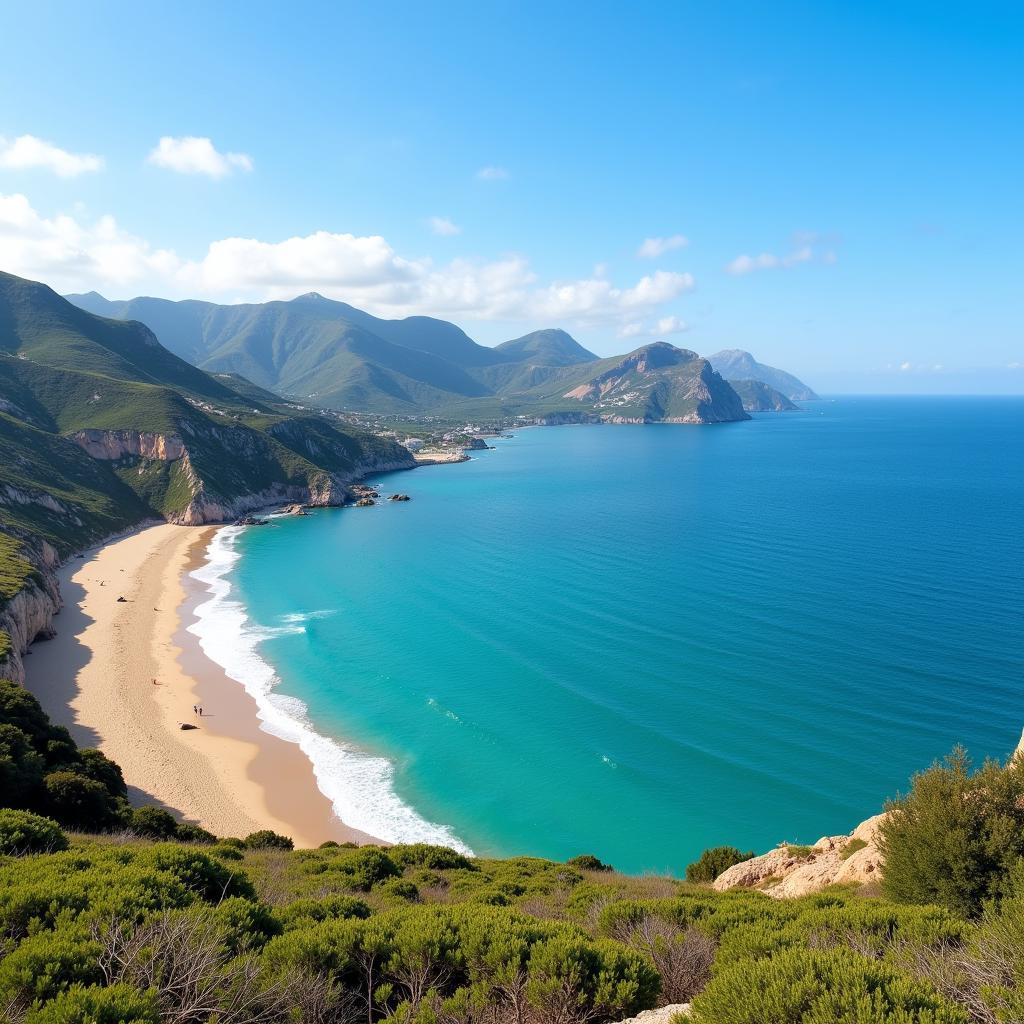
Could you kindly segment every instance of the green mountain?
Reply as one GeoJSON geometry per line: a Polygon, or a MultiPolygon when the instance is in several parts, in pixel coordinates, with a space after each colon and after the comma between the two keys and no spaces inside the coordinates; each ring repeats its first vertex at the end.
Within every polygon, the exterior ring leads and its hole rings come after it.
{"type": "Polygon", "coordinates": [[[761,380],[729,380],[729,384],[740,397],[744,410],[748,412],[767,411],[792,411],[799,408],[786,395],[770,386],[761,380]]]}
{"type": "Polygon", "coordinates": [[[663,343],[645,348],[632,377],[623,372],[620,387],[591,401],[574,392],[587,382],[634,356],[601,360],[561,329],[540,330],[489,349],[477,344],[455,325],[424,316],[388,321],[312,292],[287,302],[223,306],[212,303],[141,298],[114,303],[93,292],[68,299],[101,315],[144,321],[171,350],[213,374],[239,374],[253,385],[323,407],[379,414],[483,418],[496,417],[624,419],[641,421],[710,422],[745,418],[741,404],[723,380],[714,378],[696,355],[663,343]]]}
{"type": "Polygon", "coordinates": [[[570,366],[598,360],[597,356],[583,347],[565,331],[558,329],[546,329],[533,332],[522,337],[505,342],[497,346],[494,351],[501,355],[503,362],[529,363],[546,366],[570,366]]]}
{"type": "Polygon", "coordinates": [[[736,349],[723,350],[708,357],[709,361],[722,376],[730,380],[752,380],[761,382],[780,392],[791,401],[809,401],[818,399],[818,395],[798,378],[788,372],[760,363],[748,352],[736,349]]]}
{"type": "Polygon", "coordinates": [[[69,300],[100,315],[142,321],[152,328],[170,350],[207,371],[242,375],[260,387],[326,407],[389,414],[409,414],[492,393],[490,387],[467,371],[502,361],[493,350],[476,344],[455,325],[423,316],[387,321],[311,292],[290,301],[228,306],[190,300],[178,302],[148,297],[113,303],[94,292],[69,296],[69,300]]]}
{"type": "Polygon", "coordinates": [[[569,381],[561,380],[558,388],[563,402],[576,403],[601,421],[619,423],[671,422],[680,423],[715,423],[748,419],[739,397],[729,384],[714,370],[709,362],[690,350],[680,349],[663,341],[639,348],[625,357],[614,357],[573,369],[579,379],[567,388],[569,381]]]}

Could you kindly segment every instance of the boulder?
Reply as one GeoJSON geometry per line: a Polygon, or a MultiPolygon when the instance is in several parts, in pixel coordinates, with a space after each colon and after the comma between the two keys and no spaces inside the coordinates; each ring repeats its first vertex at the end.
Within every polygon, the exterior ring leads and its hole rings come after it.
{"type": "Polygon", "coordinates": [[[713,888],[718,891],[742,887],[759,887],[774,898],[792,898],[819,891],[834,884],[860,884],[880,880],[883,871],[884,859],[877,845],[879,828],[886,814],[878,814],[863,822],[849,835],[823,837],[808,851],[794,855],[785,843],[774,850],[731,867],[714,879],[713,888]],[[856,843],[859,848],[843,857],[851,843],[856,843]]]}

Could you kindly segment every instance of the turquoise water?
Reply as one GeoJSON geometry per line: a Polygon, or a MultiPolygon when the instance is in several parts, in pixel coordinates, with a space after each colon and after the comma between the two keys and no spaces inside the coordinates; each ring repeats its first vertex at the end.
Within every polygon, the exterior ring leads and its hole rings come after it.
{"type": "Polygon", "coordinates": [[[409,491],[411,503],[328,511],[227,537],[237,556],[222,572],[249,617],[250,646],[277,671],[273,690],[280,715],[308,716],[307,727],[373,756],[333,763],[325,745],[309,748],[326,788],[364,790],[349,812],[384,838],[438,837],[429,825],[443,826],[478,853],[567,856],[590,851],[624,870],[680,870],[705,847],[723,842],[756,849],[848,830],[904,785],[909,775],[962,740],[977,758],[1012,751],[1024,724],[1024,550],[1024,399],[846,398],[808,405],[803,412],[714,427],[567,427],[525,430],[470,462],[381,478],[383,491],[409,491]]]}

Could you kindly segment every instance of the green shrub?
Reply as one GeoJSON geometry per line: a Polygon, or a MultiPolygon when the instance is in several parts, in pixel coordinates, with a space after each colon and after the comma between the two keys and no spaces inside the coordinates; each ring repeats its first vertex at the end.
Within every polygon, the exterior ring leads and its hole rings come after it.
{"type": "Polygon", "coordinates": [[[354,897],[342,895],[334,895],[314,899],[310,898],[295,900],[278,911],[278,916],[286,928],[304,927],[327,920],[354,918],[364,919],[369,917],[371,913],[369,906],[361,900],[354,897]]]}
{"type": "Polygon", "coordinates": [[[179,842],[183,842],[210,845],[216,844],[218,840],[214,834],[196,824],[188,822],[182,822],[177,825],[175,837],[179,842]]]}
{"type": "Polygon", "coordinates": [[[23,1012],[34,1003],[52,999],[76,983],[90,984],[102,981],[102,974],[97,963],[100,946],[80,933],[66,930],[55,934],[46,932],[26,938],[0,962],[0,1006],[20,1008],[23,1012]]]}
{"type": "Polygon", "coordinates": [[[0,799],[4,804],[14,807],[28,807],[37,806],[40,799],[45,763],[44,759],[35,749],[28,734],[14,725],[0,722],[0,799]]]}
{"type": "Polygon", "coordinates": [[[419,890],[416,884],[408,879],[398,878],[390,878],[383,882],[377,890],[382,896],[413,902],[419,901],[419,890]]]}
{"type": "Polygon", "coordinates": [[[244,845],[250,849],[268,849],[291,850],[295,847],[292,839],[269,830],[264,829],[252,833],[245,838],[244,845]]]}
{"type": "Polygon", "coordinates": [[[80,767],[79,771],[86,776],[102,784],[112,795],[126,798],[128,794],[127,786],[124,780],[120,766],[106,757],[101,751],[89,748],[79,750],[80,767]]]}
{"type": "Polygon", "coordinates": [[[818,852],[814,847],[806,845],[790,844],[786,844],[786,849],[789,856],[800,859],[809,857],[818,852]]]}
{"type": "Polygon", "coordinates": [[[937,903],[969,917],[979,914],[986,900],[1002,896],[1013,866],[1024,856],[1024,759],[1017,759],[1005,767],[990,761],[974,774],[964,749],[958,748],[942,762],[913,777],[910,793],[892,802],[879,831],[879,847],[886,860],[882,888],[889,898],[906,903],[937,903]]]}
{"type": "Polygon", "coordinates": [[[573,857],[566,861],[567,866],[580,870],[592,871],[609,872],[614,870],[611,865],[606,864],[595,856],[590,854],[584,854],[573,857]]]}
{"type": "Polygon", "coordinates": [[[329,870],[340,874],[348,887],[358,891],[368,891],[376,884],[390,878],[399,876],[402,872],[388,854],[378,847],[366,846],[351,850],[345,850],[334,856],[329,864],[329,870]]]}
{"type": "Polygon", "coordinates": [[[753,851],[743,853],[733,846],[721,846],[705,849],[698,860],[688,865],[685,872],[686,881],[697,883],[708,883],[712,882],[725,871],[736,864],[752,859],[755,855],[753,851]]]}
{"type": "Polygon", "coordinates": [[[139,852],[138,858],[141,863],[151,864],[161,871],[169,873],[204,901],[213,903],[230,896],[254,898],[256,893],[250,882],[243,874],[231,871],[222,863],[205,853],[191,847],[165,843],[139,852]]]}
{"type": "Polygon", "coordinates": [[[161,1024],[155,993],[141,991],[129,985],[113,985],[108,987],[73,987],[49,1003],[30,1011],[24,1024],[161,1024]]]}
{"type": "Polygon", "coordinates": [[[402,868],[413,866],[438,870],[455,869],[459,868],[473,870],[472,862],[462,854],[450,848],[422,843],[415,844],[400,844],[388,848],[388,855],[396,865],[402,868]]]}
{"type": "Polygon", "coordinates": [[[846,950],[813,951],[804,949],[789,949],[763,960],[738,962],[716,973],[706,990],[693,1001],[694,1024],[884,1024],[971,1024],[967,1012],[948,1003],[927,986],[878,961],[868,959],[846,950]]]}
{"type": "Polygon", "coordinates": [[[844,846],[840,855],[842,860],[847,860],[854,854],[867,847],[867,841],[860,838],[855,838],[844,846]]]}
{"type": "Polygon", "coordinates": [[[28,812],[9,809],[0,809],[0,855],[20,855],[61,851],[67,849],[68,843],[67,837],[55,822],[51,819],[28,812]]]}
{"type": "Polygon", "coordinates": [[[227,844],[223,842],[218,842],[212,846],[209,852],[223,860],[242,861],[244,856],[240,849],[235,846],[227,844]]]}
{"type": "Polygon", "coordinates": [[[48,812],[60,822],[74,828],[97,831],[106,829],[121,822],[124,809],[101,783],[72,771],[60,770],[46,775],[44,781],[46,792],[45,804],[48,812]]]}
{"type": "Polygon", "coordinates": [[[167,811],[154,806],[143,806],[133,810],[127,827],[137,835],[158,840],[175,838],[178,830],[178,824],[174,817],[167,811]]]}

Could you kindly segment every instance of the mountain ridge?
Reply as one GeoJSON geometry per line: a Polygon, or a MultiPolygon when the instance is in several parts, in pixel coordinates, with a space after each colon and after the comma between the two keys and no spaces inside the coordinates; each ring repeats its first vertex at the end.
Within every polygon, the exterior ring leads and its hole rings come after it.
{"type": "Polygon", "coordinates": [[[703,375],[700,356],[662,341],[641,348],[649,355],[628,370],[632,399],[627,398],[623,379],[612,409],[610,397],[580,387],[591,378],[633,355],[600,358],[562,329],[546,327],[490,348],[478,344],[456,325],[425,316],[387,321],[312,291],[290,300],[224,306],[196,300],[174,301],[144,297],[112,303],[93,291],[68,298],[102,314],[141,319],[178,354],[215,374],[239,374],[260,388],[323,407],[373,415],[465,418],[573,418],[692,423],[723,422],[746,418],[742,404],[725,379],[703,375]],[[685,354],[672,358],[673,372],[659,362],[668,351],[685,354]]]}

